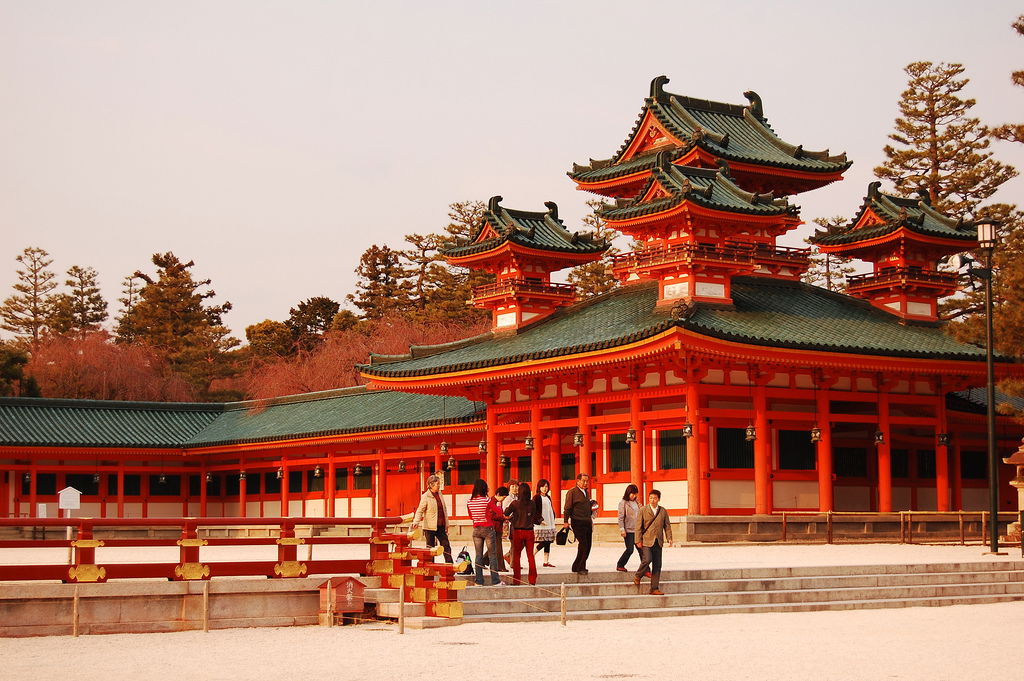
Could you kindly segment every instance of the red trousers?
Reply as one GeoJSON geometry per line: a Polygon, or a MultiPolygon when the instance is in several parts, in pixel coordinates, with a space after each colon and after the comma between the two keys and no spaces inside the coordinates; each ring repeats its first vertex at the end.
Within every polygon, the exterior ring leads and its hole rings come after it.
{"type": "Polygon", "coordinates": [[[521,568],[520,557],[521,551],[525,548],[529,566],[528,576],[529,584],[534,585],[537,580],[537,571],[534,554],[534,531],[531,529],[527,530],[517,529],[512,530],[512,558],[513,584],[522,584],[521,575],[521,568]]]}

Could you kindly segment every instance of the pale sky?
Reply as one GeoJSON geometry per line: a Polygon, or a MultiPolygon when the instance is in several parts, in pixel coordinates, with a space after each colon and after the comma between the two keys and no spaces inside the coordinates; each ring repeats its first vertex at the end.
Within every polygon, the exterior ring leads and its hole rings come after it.
{"type": "MultiPolygon", "coordinates": [[[[48,249],[60,278],[71,264],[96,267],[113,314],[123,277],[137,269],[152,272],[151,254],[170,250],[195,263],[196,278],[212,277],[217,301],[234,303],[226,322],[240,339],[246,326],[265,319],[283,320],[298,301],[320,294],[341,301],[353,288],[359,255],[373,243],[400,248],[404,234],[441,230],[450,201],[504,196],[504,206],[535,211],[553,199],[570,229],[578,228],[587,197],[565,175],[573,163],[612,156],[631,129],[654,76],[666,74],[669,92],[740,104],[747,89],[760,93],[767,118],[783,139],[811,150],[846,151],[854,164],[842,182],[793,198],[804,218],[855,214],[892,128],[906,64],[917,59],[964,63],[977,116],[989,124],[1024,121],[1024,89],[1012,86],[1010,72],[1024,67],[1024,41],[1009,26],[1024,7],[1008,1],[758,1],[416,2],[68,0],[0,0],[0,298],[11,294],[17,254],[28,245],[48,249]]],[[[1024,146],[995,143],[997,157],[1024,170],[1024,146]]],[[[1024,178],[1007,183],[994,199],[1024,205],[1024,178]]],[[[794,246],[814,230],[806,224],[789,241],[794,246]]]]}

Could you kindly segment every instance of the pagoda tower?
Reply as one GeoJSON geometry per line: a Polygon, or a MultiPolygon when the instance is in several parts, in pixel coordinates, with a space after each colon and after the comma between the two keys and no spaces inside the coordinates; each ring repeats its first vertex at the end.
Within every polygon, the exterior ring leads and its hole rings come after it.
{"type": "Polygon", "coordinates": [[[659,282],[659,305],[679,300],[731,304],[731,278],[737,275],[761,275],[797,280],[808,267],[807,249],[778,248],[775,244],[777,237],[801,224],[797,210],[785,200],[742,190],[729,176],[725,162],[719,170],[673,165],[668,152],[661,152],[650,172],[649,180],[634,199],[622,199],[598,212],[608,225],[642,243],[643,249],[615,257],[612,270],[622,282],[652,278],[659,282]]]}
{"type": "Polygon", "coordinates": [[[577,301],[574,285],[551,282],[551,272],[598,260],[610,245],[587,234],[570,233],[559,218],[557,204],[546,201],[547,212],[531,212],[508,209],[501,206],[502,196],[494,196],[489,200],[480,230],[465,244],[458,245],[441,252],[451,265],[483,270],[495,275],[497,281],[473,289],[471,302],[475,307],[492,310],[492,330],[512,330],[547,316],[559,308],[572,304],[577,301]]]}
{"type": "Polygon", "coordinates": [[[877,307],[907,320],[938,321],[937,302],[939,298],[951,295],[958,290],[957,273],[938,271],[938,262],[945,256],[977,247],[977,230],[974,225],[955,220],[935,210],[926,191],[921,191],[917,199],[902,198],[879,192],[880,182],[872,182],[858,213],[846,229],[829,233],[818,231],[812,239],[823,253],[853,257],[873,263],[873,273],[847,277],[847,294],[868,300],[877,307]]]}

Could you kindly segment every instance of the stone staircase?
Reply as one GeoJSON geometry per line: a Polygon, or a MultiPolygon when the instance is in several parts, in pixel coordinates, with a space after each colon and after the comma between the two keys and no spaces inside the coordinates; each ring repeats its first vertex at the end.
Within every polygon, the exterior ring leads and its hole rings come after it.
{"type": "Polygon", "coordinates": [[[648,595],[649,583],[645,579],[640,594],[632,582],[632,573],[594,572],[582,577],[572,574],[541,574],[537,586],[470,587],[461,593],[465,622],[551,621],[560,619],[560,582],[566,582],[567,619],[603,619],[694,615],[955,605],[1024,600],[1024,560],[962,563],[811,567],[743,568],[662,572],[661,588],[665,596],[648,595]]]}

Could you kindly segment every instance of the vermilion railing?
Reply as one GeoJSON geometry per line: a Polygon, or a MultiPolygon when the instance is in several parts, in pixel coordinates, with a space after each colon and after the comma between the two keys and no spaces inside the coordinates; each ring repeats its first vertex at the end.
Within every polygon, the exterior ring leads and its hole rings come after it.
{"type": "Polygon", "coordinates": [[[959,277],[957,273],[926,270],[919,268],[905,267],[884,270],[880,272],[847,276],[847,289],[851,289],[888,284],[906,281],[912,281],[918,283],[933,283],[948,287],[955,287],[959,277]]]}
{"type": "Polygon", "coordinates": [[[575,286],[568,284],[539,282],[521,279],[510,279],[499,282],[495,282],[476,287],[471,291],[474,299],[484,298],[496,295],[512,295],[521,293],[550,294],[563,296],[575,294],[575,286]]]}
{"type": "Polygon", "coordinates": [[[201,518],[93,519],[0,518],[0,527],[48,528],[56,527],[72,528],[72,539],[2,539],[0,545],[3,549],[59,547],[71,548],[71,561],[65,564],[0,565],[0,580],[59,580],[65,582],[100,582],[112,579],[145,578],[165,578],[169,580],[192,580],[228,576],[263,576],[273,578],[299,577],[312,574],[368,574],[370,536],[327,537],[295,537],[296,526],[328,527],[339,526],[367,526],[372,534],[383,533],[385,526],[401,523],[400,517],[366,518],[300,518],[201,518]],[[97,549],[103,547],[164,547],[179,546],[179,561],[174,563],[134,562],[98,563],[96,557],[97,549]],[[200,561],[200,549],[206,546],[277,546],[277,560],[200,561]],[[298,546],[317,545],[363,544],[367,546],[367,557],[363,559],[298,559],[298,546]],[[115,532],[120,528],[181,528],[179,538],[143,538],[95,537],[95,528],[109,528],[115,532]],[[257,537],[221,537],[199,536],[202,528],[277,528],[277,536],[257,537]]]}
{"type": "Polygon", "coordinates": [[[652,266],[692,259],[728,262],[752,262],[758,260],[772,260],[799,263],[805,263],[809,253],[809,249],[770,246],[762,244],[742,243],[731,242],[724,245],[697,243],[684,243],[667,247],[653,248],[613,256],[612,261],[613,268],[652,266]]]}

